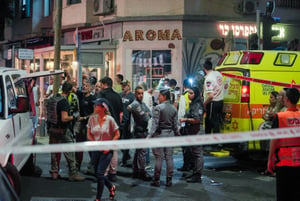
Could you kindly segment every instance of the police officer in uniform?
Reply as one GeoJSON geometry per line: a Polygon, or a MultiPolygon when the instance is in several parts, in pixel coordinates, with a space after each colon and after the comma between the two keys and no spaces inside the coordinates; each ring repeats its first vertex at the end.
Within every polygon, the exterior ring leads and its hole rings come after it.
{"type": "MultiPolygon", "coordinates": [[[[271,140],[270,145],[268,163],[268,170],[272,173],[276,172],[276,187],[277,201],[298,201],[300,198],[299,183],[300,185],[300,137],[296,137],[292,138],[288,138],[278,139],[271,140]]],[[[297,107],[297,103],[299,100],[300,94],[298,89],[294,88],[288,88],[285,95],[284,100],[287,110],[283,112],[278,112],[275,117],[272,123],[272,128],[300,127],[300,112],[297,107]]]]}
{"type": "MultiPolygon", "coordinates": [[[[170,93],[169,89],[164,89],[160,91],[158,98],[160,104],[156,106],[153,110],[153,114],[152,125],[151,129],[147,138],[154,137],[171,137],[179,135],[178,125],[177,124],[178,120],[178,116],[176,108],[170,103],[170,93]]],[[[173,164],[173,147],[162,147],[160,148],[153,148],[152,151],[155,157],[155,169],[153,181],[151,182],[151,186],[160,187],[160,177],[162,166],[163,159],[166,159],[167,170],[166,187],[172,186],[173,164]]]]}
{"type": "MultiPolygon", "coordinates": [[[[146,138],[148,133],[147,126],[148,128],[148,121],[150,120],[151,116],[151,112],[150,110],[143,101],[143,97],[144,93],[143,87],[139,86],[138,85],[135,89],[135,100],[127,107],[128,111],[130,111],[134,119],[134,137],[139,139],[144,138],[146,138]]],[[[146,156],[147,150],[144,148],[139,148],[141,149],[136,149],[133,161],[133,178],[139,178],[145,181],[149,181],[151,180],[151,176],[147,174],[146,170],[145,172],[146,156]]]]}

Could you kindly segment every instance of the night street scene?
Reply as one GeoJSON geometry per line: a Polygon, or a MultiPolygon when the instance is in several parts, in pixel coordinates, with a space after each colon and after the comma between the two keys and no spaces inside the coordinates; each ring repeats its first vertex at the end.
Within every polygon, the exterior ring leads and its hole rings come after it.
{"type": "Polygon", "coordinates": [[[0,8],[0,201],[188,201],[192,200],[219,201],[299,201],[300,192],[297,188],[300,183],[300,42],[300,1],[296,0],[142,0],[2,0],[0,8]]]}

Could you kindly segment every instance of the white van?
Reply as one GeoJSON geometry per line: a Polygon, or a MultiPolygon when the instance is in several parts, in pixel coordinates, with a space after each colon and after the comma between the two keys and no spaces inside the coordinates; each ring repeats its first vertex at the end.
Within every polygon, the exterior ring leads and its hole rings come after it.
{"type": "MultiPolygon", "coordinates": [[[[24,145],[31,145],[36,143],[36,138],[33,126],[31,115],[32,108],[34,108],[31,85],[35,78],[42,76],[47,76],[53,74],[63,73],[63,71],[45,72],[40,72],[29,74],[25,71],[12,68],[0,67],[0,148],[5,150],[5,148],[10,146],[17,147],[24,145]]],[[[17,154],[5,153],[0,155],[0,164],[5,170],[17,193],[20,194],[20,178],[19,171],[25,166],[33,171],[35,164],[35,158],[34,154],[25,153],[23,154],[17,154]]]]}

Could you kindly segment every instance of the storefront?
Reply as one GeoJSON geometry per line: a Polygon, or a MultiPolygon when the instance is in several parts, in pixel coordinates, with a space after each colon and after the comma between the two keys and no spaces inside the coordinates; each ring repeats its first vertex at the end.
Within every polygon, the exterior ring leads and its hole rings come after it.
{"type": "Polygon", "coordinates": [[[132,89],[140,83],[145,82],[148,88],[155,88],[158,84],[160,79],[167,77],[170,78],[174,78],[180,82],[181,81],[182,69],[181,63],[182,59],[182,21],[142,21],[140,22],[123,22],[123,36],[120,42],[120,47],[117,51],[117,61],[120,61],[120,69],[125,78],[132,81],[132,89]]]}

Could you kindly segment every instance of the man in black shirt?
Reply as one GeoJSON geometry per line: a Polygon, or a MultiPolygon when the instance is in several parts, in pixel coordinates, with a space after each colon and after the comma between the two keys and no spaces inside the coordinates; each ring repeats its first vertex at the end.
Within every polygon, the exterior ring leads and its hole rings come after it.
{"type": "MultiPolygon", "coordinates": [[[[69,124],[73,121],[79,118],[74,116],[69,116],[69,109],[70,107],[67,98],[70,93],[72,89],[72,83],[65,82],[62,87],[62,94],[56,94],[56,96],[61,96],[65,97],[58,102],[56,107],[57,117],[57,124],[50,124],[49,133],[49,144],[69,143],[73,143],[74,141],[72,132],[71,132],[69,124]]],[[[69,171],[69,181],[83,181],[85,178],[79,175],[78,171],[76,167],[75,154],[73,151],[64,153],[66,159],[68,163],[69,171]]],[[[58,153],[51,153],[51,168],[50,172],[52,179],[56,179],[60,178],[59,171],[59,163],[60,157],[58,157],[58,153]]]]}
{"type": "MultiPolygon", "coordinates": [[[[76,93],[78,97],[79,101],[79,105],[80,117],[78,121],[76,123],[74,129],[75,134],[76,142],[82,142],[87,141],[87,124],[89,116],[89,115],[93,113],[94,108],[94,104],[92,101],[96,99],[94,95],[91,94],[92,90],[91,83],[90,79],[83,83],[82,90],[82,91],[77,90],[76,93]]],[[[76,152],[76,163],[78,170],[80,170],[82,161],[83,159],[83,152],[76,152]]],[[[88,172],[91,167],[92,166],[88,167],[88,172]]]]}

